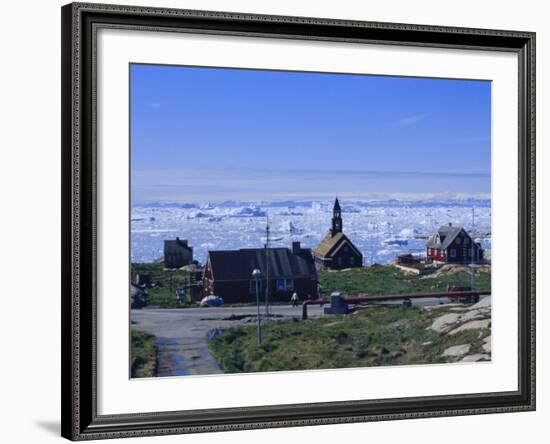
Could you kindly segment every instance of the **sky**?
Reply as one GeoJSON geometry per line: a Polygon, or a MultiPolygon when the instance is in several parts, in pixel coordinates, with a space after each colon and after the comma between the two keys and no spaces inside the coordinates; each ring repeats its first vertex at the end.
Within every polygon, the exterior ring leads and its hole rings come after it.
{"type": "Polygon", "coordinates": [[[130,68],[130,95],[132,203],[159,202],[196,202],[234,200],[270,200],[325,198],[336,196],[353,199],[456,197],[490,197],[491,133],[491,82],[482,81],[212,68],[132,64],[130,68]]]}

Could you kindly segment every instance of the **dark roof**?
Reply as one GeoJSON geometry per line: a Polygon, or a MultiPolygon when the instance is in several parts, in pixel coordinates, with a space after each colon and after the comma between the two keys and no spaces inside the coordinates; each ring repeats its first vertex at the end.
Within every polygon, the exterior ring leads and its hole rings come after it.
{"type": "Polygon", "coordinates": [[[337,233],[333,236],[330,231],[321,241],[315,249],[315,253],[321,256],[326,256],[338,243],[345,235],[341,232],[337,233]]]}
{"type": "Polygon", "coordinates": [[[314,250],[316,254],[322,257],[326,257],[336,252],[346,243],[360,255],[361,253],[343,232],[339,232],[334,235],[329,231],[325,237],[321,241],[319,245],[314,250]]]}
{"type": "Polygon", "coordinates": [[[335,200],[334,206],[334,210],[341,210],[340,205],[337,197],[335,200]]]}
{"type": "Polygon", "coordinates": [[[179,239],[173,240],[164,240],[164,250],[165,254],[171,254],[176,253],[182,249],[190,250],[191,252],[192,248],[188,244],[187,240],[183,240],[178,238],[179,239]]]}
{"type": "Polygon", "coordinates": [[[266,255],[269,260],[269,273],[270,279],[287,278],[306,278],[317,279],[317,274],[313,258],[310,249],[302,248],[298,254],[293,254],[291,250],[287,248],[268,248],[266,253],[266,248],[258,248],[254,249],[248,249],[213,251],[209,251],[209,260],[215,281],[232,280],[247,280],[252,279],[252,271],[256,268],[262,270],[262,278],[265,279],[266,269],[266,255]]]}
{"type": "Polygon", "coordinates": [[[446,225],[440,227],[437,232],[431,237],[427,243],[427,247],[430,248],[446,249],[452,243],[459,233],[463,231],[469,237],[468,233],[461,227],[457,226],[446,225]],[[439,234],[439,242],[437,238],[439,234]]]}

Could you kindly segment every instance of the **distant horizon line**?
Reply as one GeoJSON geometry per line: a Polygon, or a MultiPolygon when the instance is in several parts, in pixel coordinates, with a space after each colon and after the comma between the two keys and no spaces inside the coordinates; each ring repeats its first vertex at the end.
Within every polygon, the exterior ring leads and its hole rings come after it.
{"type": "Polygon", "coordinates": [[[457,172],[444,171],[440,172],[428,171],[379,170],[345,169],[315,169],[293,168],[256,168],[236,167],[212,168],[202,166],[191,168],[153,168],[149,169],[137,168],[132,168],[131,174],[163,172],[194,171],[242,171],[269,172],[288,173],[292,174],[299,173],[317,173],[322,174],[329,173],[333,174],[372,175],[416,176],[443,177],[467,177],[472,178],[491,177],[491,171],[485,171],[457,172]]]}
{"type": "Polygon", "coordinates": [[[188,199],[175,200],[171,199],[165,200],[161,200],[157,199],[140,201],[131,203],[132,207],[136,206],[151,205],[157,204],[160,205],[203,205],[207,204],[216,205],[220,205],[232,203],[239,204],[279,204],[288,202],[301,203],[314,203],[331,202],[336,198],[345,204],[349,203],[354,204],[360,203],[365,204],[389,202],[400,202],[404,203],[413,202],[434,202],[439,201],[456,202],[477,201],[490,203],[492,199],[490,195],[480,194],[481,195],[447,196],[443,195],[427,196],[392,196],[367,198],[347,197],[343,195],[335,195],[331,197],[282,198],[270,199],[226,199],[217,201],[215,200],[197,200],[193,201],[188,199]]]}

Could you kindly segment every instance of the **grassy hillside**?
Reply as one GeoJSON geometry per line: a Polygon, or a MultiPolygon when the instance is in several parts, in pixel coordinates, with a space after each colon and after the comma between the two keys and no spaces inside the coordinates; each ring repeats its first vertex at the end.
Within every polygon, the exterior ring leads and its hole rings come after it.
{"type": "MultiPolygon", "coordinates": [[[[430,275],[422,276],[405,273],[396,267],[389,265],[384,266],[374,266],[358,269],[353,269],[342,271],[319,271],[319,281],[326,296],[335,291],[339,291],[349,295],[368,294],[372,295],[446,291],[449,284],[465,284],[470,285],[471,277],[467,272],[460,272],[434,277],[430,275]]],[[[475,284],[477,290],[486,290],[491,288],[491,272],[481,272],[476,275],[475,284]]]]}
{"type": "Polygon", "coordinates": [[[483,337],[489,335],[489,329],[464,331],[453,335],[440,334],[428,328],[444,307],[428,310],[414,307],[408,308],[400,306],[369,306],[350,315],[331,316],[303,321],[283,321],[266,323],[262,328],[263,344],[258,347],[255,326],[241,326],[228,329],[210,343],[210,350],[226,373],[341,368],[451,362],[459,358],[442,356],[443,351],[449,347],[461,344],[472,344],[472,354],[481,351],[483,337]]]}

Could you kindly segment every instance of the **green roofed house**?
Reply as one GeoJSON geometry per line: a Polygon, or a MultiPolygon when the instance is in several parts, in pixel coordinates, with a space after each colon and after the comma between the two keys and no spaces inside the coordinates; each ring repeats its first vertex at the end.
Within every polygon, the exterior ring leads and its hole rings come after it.
{"type": "Polygon", "coordinates": [[[317,268],[322,269],[331,269],[336,270],[350,268],[362,267],[363,262],[363,258],[362,254],[359,250],[343,232],[341,209],[338,199],[336,198],[333,209],[332,227],[314,251],[315,261],[317,268]]]}

